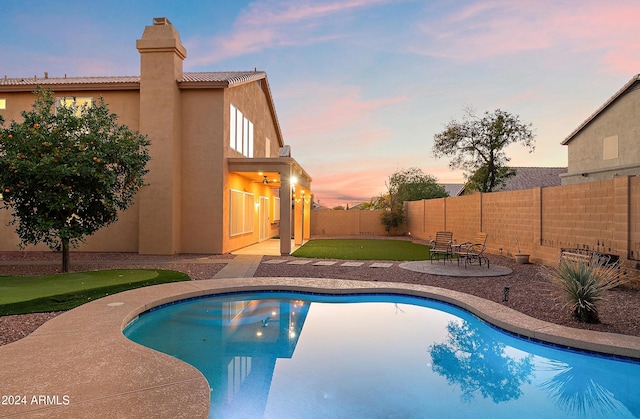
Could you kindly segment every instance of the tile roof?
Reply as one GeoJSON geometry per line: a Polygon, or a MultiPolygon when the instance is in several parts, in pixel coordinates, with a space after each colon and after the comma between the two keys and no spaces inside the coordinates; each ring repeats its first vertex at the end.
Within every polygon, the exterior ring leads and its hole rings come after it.
{"type": "Polygon", "coordinates": [[[232,72],[184,72],[182,80],[179,80],[179,83],[220,83],[226,86],[260,80],[266,77],[266,73],[262,71],[234,71],[232,72]]]}
{"type": "Polygon", "coordinates": [[[131,83],[139,83],[140,77],[138,76],[116,76],[94,77],[68,77],[57,77],[53,78],[47,77],[37,77],[9,78],[5,77],[0,79],[0,86],[29,86],[40,85],[44,86],[61,85],[104,84],[131,83]]]}
{"type": "MultiPolygon", "coordinates": [[[[109,76],[87,77],[65,77],[40,77],[36,76],[32,77],[10,78],[5,77],[0,79],[0,90],[4,87],[9,88],[18,88],[22,87],[32,89],[37,85],[46,86],[74,86],[80,88],[83,86],[95,85],[110,86],[113,88],[126,85],[139,85],[140,81],[140,76],[109,76]]],[[[189,85],[196,87],[203,84],[213,87],[229,87],[234,85],[241,84],[266,78],[266,73],[262,71],[228,71],[226,72],[184,72],[182,79],[177,81],[182,85],[189,85]]]]}
{"type": "MultiPolygon", "coordinates": [[[[505,186],[495,191],[496,192],[510,191],[531,189],[537,187],[544,187],[561,186],[560,174],[567,173],[567,167],[511,167],[516,170],[516,174],[505,182],[505,186]]],[[[455,195],[449,196],[460,196],[468,193],[465,186],[455,195]]],[[[473,191],[469,193],[475,193],[473,191]]]]}
{"type": "Polygon", "coordinates": [[[560,174],[568,172],[566,167],[513,167],[516,171],[516,175],[507,180],[504,188],[500,189],[500,191],[507,191],[529,189],[537,187],[544,187],[557,186],[561,185],[560,174]]]}
{"type": "Polygon", "coordinates": [[[440,185],[443,186],[450,197],[454,197],[458,195],[458,193],[462,191],[465,185],[464,183],[444,183],[440,185]]]}

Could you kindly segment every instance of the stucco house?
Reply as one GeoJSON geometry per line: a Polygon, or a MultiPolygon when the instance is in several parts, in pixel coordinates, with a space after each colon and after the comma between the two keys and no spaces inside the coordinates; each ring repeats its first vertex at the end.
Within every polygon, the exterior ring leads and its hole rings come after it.
{"type": "MultiPolygon", "coordinates": [[[[183,62],[188,55],[177,31],[167,18],[155,18],[152,25],[146,27],[136,45],[140,55],[140,76],[120,77],[50,77],[0,78],[0,113],[6,121],[21,119],[20,112],[31,107],[37,86],[52,89],[58,101],[72,100],[91,102],[102,96],[112,112],[119,116],[118,122],[147,135],[151,142],[149,172],[145,180],[149,185],[140,191],[133,206],[120,215],[119,221],[89,237],[79,251],[132,252],[167,255],[181,253],[222,254],[280,235],[280,253],[290,254],[292,236],[297,244],[309,237],[310,226],[311,178],[291,154],[281,131],[266,73],[261,71],[183,73],[183,62]]],[[[6,226],[11,217],[9,211],[0,209],[0,251],[16,250],[19,240],[12,227],[6,226]]],[[[37,245],[36,250],[47,249],[37,245]]]]}
{"type": "Polygon", "coordinates": [[[635,176],[640,175],[640,74],[637,74],[573,131],[561,144],[568,146],[568,173],[561,175],[562,185],[609,179],[616,176],[628,175],[635,176]]]}

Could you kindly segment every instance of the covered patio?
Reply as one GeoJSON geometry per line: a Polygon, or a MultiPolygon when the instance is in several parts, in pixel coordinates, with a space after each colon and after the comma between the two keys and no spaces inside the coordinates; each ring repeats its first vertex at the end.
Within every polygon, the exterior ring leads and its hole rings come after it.
{"type": "Polygon", "coordinates": [[[310,238],[310,217],[312,197],[310,188],[312,179],[296,160],[290,157],[279,157],[277,158],[229,158],[227,162],[229,172],[236,173],[255,182],[260,182],[273,188],[279,189],[278,195],[280,200],[279,216],[280,255],[289,255],[292,251],[292,239],[294,245],[302,245],[304,241],[310,238]]]}

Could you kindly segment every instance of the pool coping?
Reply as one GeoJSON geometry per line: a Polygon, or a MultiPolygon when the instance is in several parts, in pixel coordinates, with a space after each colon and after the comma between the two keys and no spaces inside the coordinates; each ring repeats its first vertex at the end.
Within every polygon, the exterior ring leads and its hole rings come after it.
{"type": "Polygon", "coordinates": [[[165,284],[123,292],[88,303],[54,318],[23,339],[0,347],[0,395],[24,396],[25,403],[9,406],[0,405],[0,417],[99,417],[208,417],[210,389],[206,380],[198,370],[182,361],[134,343],[122,335],[123,328],[141,313],[160,305],[184,299],[221,293],[245,291],[297,291],[329,294],[384,293],[411,295],[446,302],[467,310],[489,323],[518,335],[548,342],[555,345],[640,359],[640,337],[577,329],[553,324],[532,318],[500,304],[461,292],[425,285],[318,278],[257,277],[203,280],[165,284]]]}

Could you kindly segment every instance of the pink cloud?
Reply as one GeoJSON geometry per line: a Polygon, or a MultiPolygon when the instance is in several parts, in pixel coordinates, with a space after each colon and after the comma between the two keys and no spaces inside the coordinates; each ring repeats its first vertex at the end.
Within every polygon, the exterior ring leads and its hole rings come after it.
{"type": "MultiPolygon", "coordinates": [[[[265,0],[251,3],[246,12],[242,13],[234,23],[231,33],[208,40],[196,38],[185,41],[186,47],[197,49],[196,59],[190,61],[190,65],[203,65],[215,63],[226,59],[280,46],[300,46],[317,44],[336,39],[342,36],[339,32],[320,35],[315,34],[317,29],[323,22],[336,16],[344,17],[346,13],[352,10],[388,3],[393,0],[364,0],[330,1],[321,2],[315,1],[307,1],[291,2],[265,0]]],[[[323,31],[328,28],[324,24],[323,31]]]]}
{"type": "Polygon", "coordinates": [[[387,110],[394,105],[401,104],[409,100],[404,96],[396,96],[372,99],[368,100],[361,97],[360,89],[353,87],[333,89],[325,85],[307,89],[305,95],[314,99],[305,105],[303,110],[292,109],[287,112],[289,118],[286,130],[286,137],[295,138],[303,137],[311,134],[317,137],[333,136],[334,138],[343,136],[345,132],[355,128],[359,131],[375,125],[375,116],[377,112],[387,110]]]}
{"type": "Polygon", "coordinates": [[[422,158],[414,159],[410,156],[396,160],[385,157],[365,157],[355,159],[349,164],[332,165],[328,162],[308,162],[305,158],[305,167],[313,178],[311,189],[317,202],[319,199],[321,204],[330,207],[348,204],[350,205],[365,202],[386,192],[386,182],[391,175],[400,170],[412,167],[420,167],[424,173],[436,177],[440,183],[463,183],[464,179],[460,171],[453,171],[446,167],[432,166],[422,158]]]}
{"type": "Polygon", "coordinates": [[[279,2],[264,1],[252,3],[248,11],[241,17],[241,21],[247,24],[260,25],[269,22],[269,24],[279,24],[297,22],[305,20],[320,18],[329,15],[340,13],[353,9],[365,7],[369,7],[379,4],[389,3],[389,0],[350,0],[346,1],[331,1],[322,3],[317,1],[279,2]]]}
{"type": "Polygon", "coordinates": [[[411,48],[414,52],[469,61],[484,59],[501,55],[537,50],[555,50],[555,54],[566,56],[567,52],[587,52],[595,50],[604,50],[603,61],[611,70],[631,74],[635,73],[640,65],[640,44],[633,41],[640,38],[640,4],[631,0],[614,2],[584,1],[577,7],[573,2],[539,1],[522,1],[516,2],[500,0],[469,5],[437,20],[427,19],[419,28],[425,37],[419,40],[420,44],[411,48]]]}

